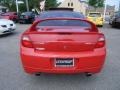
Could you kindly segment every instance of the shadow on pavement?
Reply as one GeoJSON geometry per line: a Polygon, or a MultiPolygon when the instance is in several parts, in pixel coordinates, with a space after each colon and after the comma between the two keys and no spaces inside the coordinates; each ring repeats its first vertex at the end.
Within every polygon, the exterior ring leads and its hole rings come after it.
{"type": "Polygon", "coordinates": [[[10,37],[16,35],[20,34],[18,33],[20,32],[15,32],[11,33],[2,35],[0,35],[0,38],[4,38],[7,37],[5,38],[10,37]]]}

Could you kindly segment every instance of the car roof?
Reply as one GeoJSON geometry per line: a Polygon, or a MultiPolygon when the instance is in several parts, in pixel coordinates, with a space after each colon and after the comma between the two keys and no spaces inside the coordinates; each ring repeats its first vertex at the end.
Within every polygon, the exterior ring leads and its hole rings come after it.
{"type": "Polygon", "coordinates": [[[12,15],[17,12],[7,12],[2,14],[3,15],[12,15]]]}
{"type": "Polygon", "coordinates": [[[5,12],[11,14],[15,13],[17,12],[5,12]]]}
{"type": "Polygon", "coordinates": [[[99,12],[89,12],[89,14],[92,13],[99,13],[102,14],[99,12]]]}

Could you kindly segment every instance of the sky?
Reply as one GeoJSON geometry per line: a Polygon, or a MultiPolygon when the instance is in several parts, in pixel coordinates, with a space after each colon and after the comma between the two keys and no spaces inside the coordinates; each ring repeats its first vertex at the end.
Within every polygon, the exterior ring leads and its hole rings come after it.
{"type": "MultiPolygon", "coordinates": [[[[117,6],[116,7],[116,9],[118,9],[120,0],[106,0],[106,4],[113,5],[117,6]]],[[[63,0],[57,0],[60,2],[65,1],[63,0]]]]}
{"type": "Polygon", "coordinates": [[[120,2],[120,0],[106,0],[106,3],[110,5],[115,5],[116,7],[116,9],[118,9],[120,2]]]}

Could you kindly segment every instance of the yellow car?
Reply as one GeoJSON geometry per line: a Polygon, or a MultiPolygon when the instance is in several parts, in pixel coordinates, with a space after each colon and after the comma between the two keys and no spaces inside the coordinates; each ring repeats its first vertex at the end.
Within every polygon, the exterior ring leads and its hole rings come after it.
{"type": "Polygon", "coordinates": [[[89,20],[98,26],[101,26],[102,27],[104,23],[104,20],[102,14],[98,12],[90,12],[87,17],[88,21],[89,20]]]}

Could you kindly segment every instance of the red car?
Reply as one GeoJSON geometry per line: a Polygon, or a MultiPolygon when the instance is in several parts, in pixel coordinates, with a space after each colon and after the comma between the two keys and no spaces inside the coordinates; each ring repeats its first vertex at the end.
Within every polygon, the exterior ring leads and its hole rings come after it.
{"type": "Polygon", "coordinates": [[[18,20],[18,16],[16,12],[8,12],[3,14],[2,13],[1,18],[6,19],[13,20],[11,21],[17,22],[18,20]]]}
{"type": "Polygon", "coordinates": [[[24,32],[21,38],[21,40],[20,53],[22,62],[25,72],[29,73],[30,74],[34,74],[38,75],[41,73],[48,73],[65,74],[84,73],[88,76],[91,76],[92,74],[99,73],[103,67],[106,55],[106,50],[105,39],[104,34],[100,33],[95,25],[91,22],[83,19],[73,18],[50,18],[48,19],[41,20],[34,22],[34,24],[28,30],[24,32]]]}

